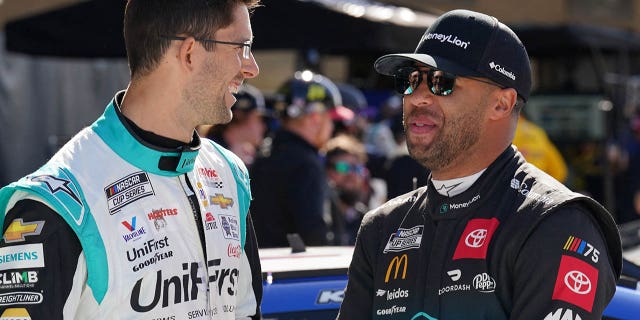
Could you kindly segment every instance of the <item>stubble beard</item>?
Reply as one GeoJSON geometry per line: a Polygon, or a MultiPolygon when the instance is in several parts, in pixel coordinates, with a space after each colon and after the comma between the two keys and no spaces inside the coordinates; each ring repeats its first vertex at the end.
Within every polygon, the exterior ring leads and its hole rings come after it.
{"type": "Polygon", "coordinates": [[[194,81],[193,84],[185,89],[184,96],[188,107],[195,111],[196,123],[213,125],[218,124],[225,124],[230,122],[232,118],[232,111],[226,106],[225,99],[225,95],[228,90],[228,84],[224,83],[220,84],[218,78],[215,82],[210,80],[217,74],[216,70],[218,69],[213,62],[209,61],[204,64],[202,69],[194,81]]]}
{"type": "Polygon", "coordinates": [[[441,131],[434,138],[431,144],[425,145],[411,138],[405,122],[404,127],[407,134],[407,145],[411,156],[419,163],[432,171],[437,171],[448,167],[455,161],[461,157],[465,157],[464,153],[479,141],[483,115],[480,106],[475,106],[474,112],[451,118],[444,122],[441,131]]]}

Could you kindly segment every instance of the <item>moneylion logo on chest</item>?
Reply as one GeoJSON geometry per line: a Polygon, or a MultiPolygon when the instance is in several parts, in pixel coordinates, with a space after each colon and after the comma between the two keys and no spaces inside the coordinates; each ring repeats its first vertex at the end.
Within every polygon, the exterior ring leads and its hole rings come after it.
{"type": "Polygon", "coordinates": [[[420,225],[407,229],[403,228],[399,228],[396,232],[391,235],[382,253],[393,252],[398,252],[414,248],[419,248],[421,244],[422,237],[424,226],[420,225]]]}

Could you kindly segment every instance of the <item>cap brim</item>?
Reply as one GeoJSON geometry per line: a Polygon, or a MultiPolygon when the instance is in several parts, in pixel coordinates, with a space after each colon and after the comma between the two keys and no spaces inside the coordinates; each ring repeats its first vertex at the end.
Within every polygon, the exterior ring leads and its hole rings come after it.
{"type": "Polygon", "coordinates": [[[402,67],[415,65],[416,63],[439,69],[456,75],[467,76],[475,76],[484,77],[483,75],[471,69],[464,67],[449,60],[441,57],[424,54],[408,53],[401,54],[391,54],[383,56],[377,59],[374,64],[374,67],[377,72],[381,74],[390,76],[394,75],[398,68],[402,67]]]}

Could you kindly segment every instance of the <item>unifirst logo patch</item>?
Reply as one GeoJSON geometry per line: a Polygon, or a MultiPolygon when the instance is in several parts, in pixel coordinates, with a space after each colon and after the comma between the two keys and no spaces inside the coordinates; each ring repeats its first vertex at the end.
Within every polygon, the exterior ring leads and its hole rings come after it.
{"type": "Polygon", "coordinates": [[[28,236],[40,235],[42,231],[45,221],[24,222],[22,218],[18,218],[13,220],[9,225],[4,234],[3,237],[6,243],[10,243],[19,242],[25,241],[25,237],[28,236]]]}
{"type": "Polygon", "coordinates": [[[453,260],[462,259],[485,259],[491,239],[496,229],[498,228],[499,222],[495,217],[490,219],[475,219],[469,220],[458,242],[456,249],[454,253],[453,260]]]}
{"type": "Polygon", "coordinates": [[[577,306],[591,313],[597,288],[598,278],[598,269],[579,259],[571,256],[563,255],[560,264],[552,297],[553,300],[559,300],[567,302],[577,306]]]}

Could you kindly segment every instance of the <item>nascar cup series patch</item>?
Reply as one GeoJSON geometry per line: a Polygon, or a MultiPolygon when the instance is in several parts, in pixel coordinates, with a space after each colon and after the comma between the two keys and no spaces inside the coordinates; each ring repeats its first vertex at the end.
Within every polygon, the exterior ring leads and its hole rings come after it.
{"type": "Polygon", "coordinates": [[[396,232],[391,234],[389,239],[382,253],[394,252],[398,252],[406,250],[420,247],[424,228],[424,225],[419,225],[408,229],[404,228],[399,228],[396,232]]]}

